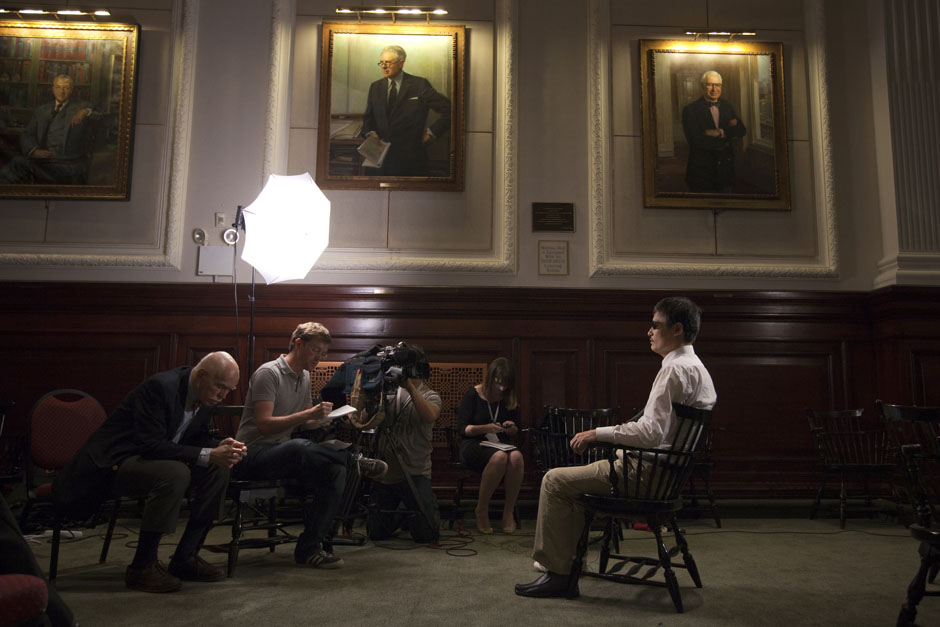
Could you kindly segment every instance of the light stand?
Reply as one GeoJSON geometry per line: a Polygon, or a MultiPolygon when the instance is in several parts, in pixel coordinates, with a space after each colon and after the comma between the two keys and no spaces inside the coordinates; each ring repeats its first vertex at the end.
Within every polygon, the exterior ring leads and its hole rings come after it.
{"type": "MultiPolygon", "coordinates": [[[[247,371],[249,378],[253,372],[253,363],[255,339],[254,328],[255,283],[255,269],[252,265],[251,278],[251,289],[248,297],[249,301],[249,320],[248,343],[248,367],[247,371]]],[[[235,221],[231,226],[237,231],[245,232],[245,223],[243,211],[244,206],[238,204],[235,221]]]]}

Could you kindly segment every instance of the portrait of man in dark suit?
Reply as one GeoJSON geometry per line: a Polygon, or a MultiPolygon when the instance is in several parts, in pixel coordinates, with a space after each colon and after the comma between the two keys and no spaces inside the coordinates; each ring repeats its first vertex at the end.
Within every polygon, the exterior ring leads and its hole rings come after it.
{"type": "Polygon", "coordinates": [[[426,78],[405,73],[403,69],[406,59],[406,51],[400,46],[393,45],[383,48],[378,64],[383,76],[370,85],[361,131],[362,137],[367,138],[373,135],[390,144],[388,151],[380,167],[366,167],[365,174],[373,176],[428,176],[428,145],[447,136],[450,130],[451,116],[451,103],[449,99],[437,91],[426,78]],[[439,117],[429,125],[428,120],[429,111],[435,111],[439,117]]]}
{"type": "Polygon", "coordinates": [[[682,126],[689,148],[685,179],[690,192],[715,193],[733,193],[736,178],[733,139],[745,137],[746,129],[730,102],[721,98],[722,88],[722,77],[717,71],[709,70],[701,76],[703,96],[684,107],[682,114],[682,126]]]}
{"type": "Polygon", "coordinates": [[[73,98],[74,81],[70,76],[62,74],[54,78],[52,86],[52,99],[36,108],[20,137],[20,149],[22,154],[13,156],[0,170],[0,184],[29,184],[33,183],[78,185],[87,183],[87,136],[93,120],[99,117],[91,104],[78,98],[73,98]]]}

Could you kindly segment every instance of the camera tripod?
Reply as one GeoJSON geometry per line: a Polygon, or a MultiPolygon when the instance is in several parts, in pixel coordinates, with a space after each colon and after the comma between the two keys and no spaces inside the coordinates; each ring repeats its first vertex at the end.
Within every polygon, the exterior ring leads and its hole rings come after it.
{"type": "MultiPolygon", "coordinates": [[[[372,481],[362,481],[362,477],[357,475],[355,485],[347,485],[340,511],[344,529],[347,533],[351,531],[352,522],[362,511],[367,516],[377,513],[408,515],[420,515],[432,529],[435,525],[434,515],[427,510],[426,504],[421,499],[411,474],[405,470],[403,444],[393,429],[398,422],[404,407],[395,412],[392,406],[398,392],[396,387],[395,394],[389,395],[383,394],[383,407],[385,414],[384,420],[371,430],[372,437],[363,453],[368,457],[378,458],[380,452],[391,453],[398,465],[403,471],[403,475],[414,502],[417,506],[417,510],[380,510],[370,502],[368,490],[372,486],[372,481]],[[358,510],[355,514],[354,508],[358,510]]],[[[369,432],[363,430],[360,435],[369,432]]]]}

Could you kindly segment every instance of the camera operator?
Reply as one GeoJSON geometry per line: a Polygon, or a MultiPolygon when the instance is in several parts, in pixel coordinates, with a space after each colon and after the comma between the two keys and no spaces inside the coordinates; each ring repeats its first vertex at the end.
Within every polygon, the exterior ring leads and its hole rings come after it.
{"type": "Polygon", "coordinates": [[[427,359],[420,347],[409,345],[406,350],[415,351],[418,363],[425,368],[404,368],[396,389],[385,388],[388,393],[384,428],[389,429],[389,437],[379,439],[378,458],[388,463],[388,472],[374,481],[371,497],[372,505],[367,524],[368,537],[373,541],[390,538],[399,528],[408,528],[415,542],[424,543],[436,542],[439,536],[440,520],[437,501],[431,486],[432,429],[441,412],[440,394],[427,386],[425,380],[414,377],[428,372],[427,359]],[[402,504],[416,514],[407,518],[396,512],[402,504]],[[414,493],[406,480],[406,473],[410,476],[415,488],[414,493]],[[401,457],[400,465],[394,446],[401,457]]]}

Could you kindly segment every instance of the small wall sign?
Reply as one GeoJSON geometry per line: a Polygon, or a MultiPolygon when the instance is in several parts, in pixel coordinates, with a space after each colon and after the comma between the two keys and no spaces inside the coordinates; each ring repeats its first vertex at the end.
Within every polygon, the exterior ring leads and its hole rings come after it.
{"type": "Polygon", "coordinates": [[[534,202],[532,212],[532,232],[575,232],[575,226],[574,203],[552,203],[534,202]]]}
{"type": "Polygon", "coordinates": [[[569,274],[568,265],[568,242],[555,240],[539,240],[539,275],[556,275],[565,276],[569,274]]]}

